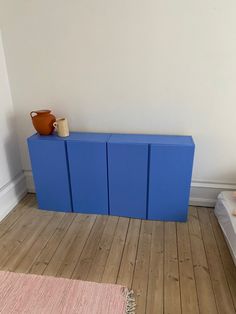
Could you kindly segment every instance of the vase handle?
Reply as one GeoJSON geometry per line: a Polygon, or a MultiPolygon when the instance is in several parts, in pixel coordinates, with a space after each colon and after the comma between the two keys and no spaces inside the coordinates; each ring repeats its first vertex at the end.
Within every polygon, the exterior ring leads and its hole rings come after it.
{"type": "Polygon", "coordinates": [[[33,114],[34,112],[37,116],[37,112],[35,111],[31,111],[30,114],[31,118],[33,118],[33,114]]]}

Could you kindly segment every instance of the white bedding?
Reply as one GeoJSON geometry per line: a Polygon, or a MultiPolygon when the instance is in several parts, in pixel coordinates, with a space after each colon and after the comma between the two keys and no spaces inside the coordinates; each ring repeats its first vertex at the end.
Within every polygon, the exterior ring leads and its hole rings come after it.
{"type": "Polygon", "coordinates": [[[232,211],[236,209],[236,199],[233,195],[234,192],[230,191],[224,191],[219,194],[217,202],[215,208],[215,213],[226,239],[234,261],[236,267],[236,216],[232,216],[232,211]]]}

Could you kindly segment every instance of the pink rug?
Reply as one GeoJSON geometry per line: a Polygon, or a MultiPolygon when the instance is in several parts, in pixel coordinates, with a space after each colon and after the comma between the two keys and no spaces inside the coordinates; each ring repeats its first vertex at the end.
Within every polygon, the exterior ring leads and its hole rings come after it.
{"type": "Polygon", "coordinates": [[[0,271],[0,313],[7,314],[18,314],[22,313],[27,314],[77,314],[116,314],[135,313],[134,309],[135,305],[132,293],[126,288],[120,285],[106,284],[102,284],[77,280],[25,274],[15,273],[0,271]]]}

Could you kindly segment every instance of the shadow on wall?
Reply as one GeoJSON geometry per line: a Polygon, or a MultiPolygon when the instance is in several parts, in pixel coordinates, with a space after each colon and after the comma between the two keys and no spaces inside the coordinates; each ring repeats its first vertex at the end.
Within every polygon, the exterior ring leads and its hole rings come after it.
{"type": "Polygon", "coordinates": [[[7,114],[5,118],[8,132],[6,137],[3,139],[3,143],[6,163],[8,173],[8,177],[10,177],[10,181],[5,184],[2,188],[11,189],[12,196],[18,198],[26,192],[26,185],[24,176],[22,168],[17,137],[15,122],[16,118],[14,112],[7,114]]]}

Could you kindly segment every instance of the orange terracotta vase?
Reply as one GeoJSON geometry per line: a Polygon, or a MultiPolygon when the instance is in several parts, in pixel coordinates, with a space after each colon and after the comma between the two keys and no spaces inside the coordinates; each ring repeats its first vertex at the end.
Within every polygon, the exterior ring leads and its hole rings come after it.
{"type": "Polygon", "coordinates": [[[38,111],[33,111],[30,113],[30,117],[31,115],[33,125],[37,132],[41,135],[49,135],[53,132],[54,128],[53,124],[56,120],[55,116],[52,113],[51,115],[51,110],[36,110],[38,111]]]}

